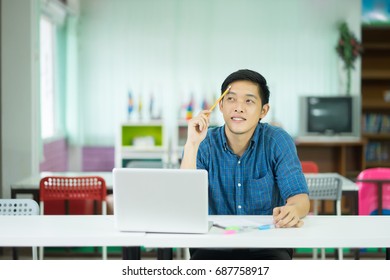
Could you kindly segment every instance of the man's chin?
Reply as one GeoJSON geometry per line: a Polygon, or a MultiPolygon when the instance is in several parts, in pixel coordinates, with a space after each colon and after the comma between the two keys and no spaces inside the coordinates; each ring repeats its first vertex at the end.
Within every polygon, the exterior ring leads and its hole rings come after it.
{"type": "Polygon", "coordinates": [[[228,128],[231,133],[238,135],[244,134],[248,131],[242,128],[239,128],[229,125],[228,128]]]}

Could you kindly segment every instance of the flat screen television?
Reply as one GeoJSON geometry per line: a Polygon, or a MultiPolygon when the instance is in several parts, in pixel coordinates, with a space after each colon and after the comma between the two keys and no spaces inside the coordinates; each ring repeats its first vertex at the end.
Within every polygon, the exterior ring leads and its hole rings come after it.
{"type": "Polygon", "coordinates": [[[306,96],[302,98],[300,109],[301,113],[300,124],[301,136],[345,136],[360,137],[360,111],[359,98],[351,96],[306,96]]]}

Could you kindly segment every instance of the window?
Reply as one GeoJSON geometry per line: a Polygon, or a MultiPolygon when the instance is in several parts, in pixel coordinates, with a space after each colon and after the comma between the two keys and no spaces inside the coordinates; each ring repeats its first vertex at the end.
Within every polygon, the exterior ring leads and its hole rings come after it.
{"type": "Polygon", "coordinates": [[[41,122],[41,135],[42,139],[52,137],[56,134],[56,129],[55,125],[56,121],[55,110],[55,79],[54,81],[55,74],[54,70],[55,52],[55,26],[49,19],[44,16],[41,16],[40,21],[40,76],[41,122]]]}

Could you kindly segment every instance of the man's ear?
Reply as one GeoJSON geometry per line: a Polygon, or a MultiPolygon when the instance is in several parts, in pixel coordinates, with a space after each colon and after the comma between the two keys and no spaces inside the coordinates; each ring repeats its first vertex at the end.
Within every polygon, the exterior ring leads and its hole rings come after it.
{"type": "Polygon", "coordinates": [[[265,106],[264,104],[261,110],[260,119],[262,119],[266,116],[269,111],[270,107],[269,104],[265,104],[265,106]]]}
{"type": "Polygon", "coordinates": [[[222,113],[223,105],[223,99],[219,102],[218,107],[219,105],[219,109],[222,113]]]}

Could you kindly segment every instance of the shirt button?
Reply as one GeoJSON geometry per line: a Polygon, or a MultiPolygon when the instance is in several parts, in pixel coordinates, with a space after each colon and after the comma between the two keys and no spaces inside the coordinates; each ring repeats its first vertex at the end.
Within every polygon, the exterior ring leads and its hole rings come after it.
{"type": "Polygon", "coordinates": [[[238,205],[238,208],[241,209],[242,208],[241,205],[238,205]]]}
{"type": "Polygon", "coordinates": [[[238,161],[238,164],[242,163],[240,162],[242,161],[238,161]]]}
{"type": "Polygon", "coordinates": [[[238,183],[238,187],[241,187],[241,183],[238,183]]]}

